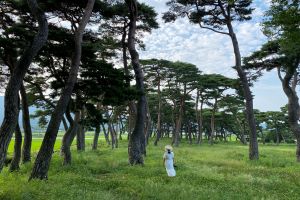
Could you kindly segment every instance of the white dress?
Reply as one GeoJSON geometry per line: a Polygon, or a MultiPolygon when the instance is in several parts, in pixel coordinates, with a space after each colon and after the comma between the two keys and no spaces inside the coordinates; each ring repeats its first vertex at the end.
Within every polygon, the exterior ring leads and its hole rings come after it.
{"type": "Polygon", "coordinates": [[[168,176],[172,177],[175,176],[176,176],[176,172],[174,168],[174,164],[173,161],[174,157],[174,153],[173,152],[167,153],[169,152],[165,152],[163,156],[163,157],[165,160],[165,165],[168,176]]]}

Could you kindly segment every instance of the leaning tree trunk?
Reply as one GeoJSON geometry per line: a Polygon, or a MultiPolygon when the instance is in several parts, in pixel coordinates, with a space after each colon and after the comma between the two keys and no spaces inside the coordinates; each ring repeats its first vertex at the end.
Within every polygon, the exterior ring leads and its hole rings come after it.
{"type": "Polygon", "coordinates": [[[298,122],[299,120],[300,107],[299,103],[299,99],[296,92],[295,87],[294,85],[294,88],[290,86],[290,83],[292,78],[294,74],[291,70],[292,69],[288,69],[284,78],[281,77],[279,69],[278,68],[278,73],[280,80],[281,80],[283,89],[285,93],[288,98],[288,121],[292,131],[297,141],[296,154],[296,159],[299,163],[300,161],[300,127],[298,122]]]}
{"type": "Polygon", "coordinates": [[[251,160],[255,160],[259,159],[259,155],[257,137],[256,126],[253,109],[253,98],[247,78],[246,74],[241,65],[241,58],[238,41],[234,32],[233,29],[231,22],[228,22],[227,25],[232,42],[235,56],[235,68],[242,84],[244,96],[246,101],[246,113],[249,127],[250,131],[249,138],[249,159],[251,160]]]}
{"type": "Polygon", "coordinates": [[[75,83],[76,83],[79,66],[81,58],[82,44],[82,39],[85,28],[88,22],[94,6],[95,0],[88,0],[88,2],[78,28],[75,32],[75,47],[68,79],[65,87],[56,107],[53,112],[45,134],[43,142],[34,164],[34,166],[29,179],[47,179],[49,167],[52,156],[53,150],[57,135],[60,124],[69,102],[75,83]]]}
{"type": "MultiPolygon", "coordinates": [[[[130,84],[130,78],[129,80],[130,73],[127,60],[127,46],[126,40],[128,24],[125,21],[123,28],[121,29],[123,29],[121,41],[122,47],[122,55],[123,61],[124,73],[126,77],[126,84],[129,88],[130,84]]],[[[135,102],[131,100],[131,101],[128,102],[128,110],[129,114],[128,125],[128,129],[127,131],[128,135],[128,139],[132,131],[132,130],[135,125],[136,113],[137,113],[136,108],[135,102]]]]}
{"type": "Polygon", "coordinates": [[[69,128],[66,120],[64,116],[62,119],[62,120],[65,131],[67,131],[69,128]]]}
{"type": "Polygon", "coordinates": [[[114,130],[111,117],[110,117],[108,109],[107,110],[105,113],[105,116],[108,121],[107,126],[108,124],[108,128],[111,138],[111,145],[112,149],[116,148],[116,137],[115,130],[114,130]]]}
{"type": "Polygon", "coordinates": [[[128,151],[129,158],[129,162],[131,165],[138,164],[144,164],[143,155],[143,140],[145,140],[144,135],[145,109],[146,101],[146,97],[144,93],[144,77],[142,69],[139,62],[139,55],[135,48],[135,37],[137,17],[138,17],[137,4],[136,0],[125,0],[127,5],[130,12],[130,19],[128,37],[128,49],[130,53],[131,57],[132,64],[135,74],[136,84],[136,88],[140,95],[137,106],[137,113],[135,126],[133,131],[129,138],[128,151]]]}
{"type": "Polygon", "coordinates": [[[14,171],[19,170],[19,165],[21,158],[21,152],[22,140],[22,136],[20,127],[18,121],[16,127],[15,132],[15,136],[14,153],[13,158],[10,167],[10,171],[14,171]]]}
{"type": "Polygon", "coordinates": [[[64,158],[64,165],[68,165],[71,164],[71,152],[70,150],[72,142],[77,132],[79,124],[78,125],[80,118],[80,112],[78,111],[76,112],[75,113],[74,120],[72,120],[72,124],[67,131],[63,137],[62,142],[61,150],[61,154],[64,158]]]}
{"type": "Polygon", "coordinates": [[[22,152],[22,161],[23,163],[30,162],[31,158],[31,151],[32,137],[32,133],[30,121],[29,108],[26,91],[23,83],[20,90],[22,106],[22,112],[24,135],[24,142],[22,152]]]}
{"type": "Polygon", "coordinates": [[[5,93],[4,114],[4,118],[0,130],[0,173],[3,168],[7,153],[8,146],[9,144],[17,123],[19,110],[18,107],[18,93],[20,89],[25,75],[33,59],[46,42],[48,35],[48,25],[46,17],[44,13],[38,6],[36,0],[27,0],[30,9],[34,17],[38,20],[39,30],[32,43],[30,47],[26,49],[24,53],[21,57],[9,80],[5,93]]]}
{"type": "Polygon", "coordinates": [[[105,139],[108,145],[110,145],[109,135],[108,134],[106,130],[105,126],[103,122],[101,122],[102,129],[105,137],[105,139]]]}

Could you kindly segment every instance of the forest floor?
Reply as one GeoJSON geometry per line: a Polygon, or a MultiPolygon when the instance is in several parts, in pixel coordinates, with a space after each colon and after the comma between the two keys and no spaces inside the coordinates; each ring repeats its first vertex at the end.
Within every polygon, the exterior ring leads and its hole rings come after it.
{"type": "MultiPolygon", "coordinates": [[[[259,145],[260,159],[256,161],[248,161],[248,147],[235,142],[219,143],[212,146],[205,144],[200,145],[183,143],[178,148],[174,148],[177,176],[172,178],[167,177],[162,160],[164,146],[171,140],[163,139],[156,148],[151,140],[147,150],[147,155],[144,166],[128,166],[127,141],[121,141],[118,149],[111,150],[101,139],[98,151],[92,151],[90,146],[91,140],[87,140],[87,150],[83,152],[72,151],[73,161],[71,166],[62,166],[62,161],[58,150],[60,145],[59,140],[56,144],[49,173],[49,179],[45,181],[36,180],[28,182],[28,178],[33,163],[22,165],[19,172],[9,173],[7,166],[0,175],[0,199],[45,200],[83,200],[87,199],[98,200],[117,200],[152,199],[171,200],[180,199],[186,200],[205,199],[273,199],[300,199],[300,164],[295,162],[295,145],[282,144],[278,146],[274,145],[259,145]]],[[[33,142],[33,151],[37,152],[41,142],[40,139],[33,142]]],[[[12,143],[9,150],[11,157],[13,148],[12,143]]]]}

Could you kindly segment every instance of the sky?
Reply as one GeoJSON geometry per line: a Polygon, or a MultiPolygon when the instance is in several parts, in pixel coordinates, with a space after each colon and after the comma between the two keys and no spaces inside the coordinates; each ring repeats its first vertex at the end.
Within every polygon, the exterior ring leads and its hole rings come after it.
{"type": "MultiPolygon", "coordinates": [[[[167,0],[138,0],[153,7],[159,15],[157,18],[160,25],[159,29],[153,30],[151,34],[145,34],[143,40],[146,46],[146,51],[139,51],[141,59],[153,58],[187,62],[194,64],[204,73],[218,73],[231,78],[236,78],[237,74],[232,68],[234,65],[234,57],[231,39],[227,36],[215,33],[211,31],[202,29],[199,26],[190,24],[186,19],[182,18],[173,23],[164,23],[161,18],[163,12],[167,12],[168,8],[166,5],[167,0]]],[[[242,57],[250,55],[253,51],[258,50],[267,39],[262,33],[260,24],[264,13],[269,7],[270,0],[253,0],[252,7],[255,9],[252,15],[252,20],[245,22],[234,23],[235,30],[239,43],[242,57]]],[[[266,72],[254,85],[252,89],[254,97],[254,108],[264,111],[278,110],[287,103],[287,99],[282,90],[281,85],[276,72],[266,72]]]]}
{"type": "MultiPolygon", "coordinates": [[[[164,23],[161,18],[163,12],[167,12],[168,8],[166,5],[167,0],[139,0],[153,7],[159,15],[157,19],[160,25],[159,29],[153,30],[151,34],[146,34],[143,39],[146,46],[146,51],[140,51],[140,59],[147,59],[151,58],[164,59],[175,61],[182,61],[194,64],[204,73],[218,73],[233,78],[237,78],[237,73],[230,67],[234,66],[234,57],[232,44],[230,39],[227,35],[218,34],[208,30],[201,29],[199,26],[190,24],[186,19],[182,18],[172,23],[164,23]]],[[[252,6],[254,9],[252,16],[252,20],[244,22],[235,23],[234,25],[239,44],[242,57],[250,55],[253,51],[258,50],[267,39],[262,33],[260,24],[264,13],[268,8],[270,4],[270,0],[254,0],[252,6]]],[[[254,108],[258,109],[262,111],[278,110],[287,103],[287,99],[282,90],[280,82],[275,71],[271,72],[266,72],[254,85],[252,89],[254,97],[254,108]]]]}

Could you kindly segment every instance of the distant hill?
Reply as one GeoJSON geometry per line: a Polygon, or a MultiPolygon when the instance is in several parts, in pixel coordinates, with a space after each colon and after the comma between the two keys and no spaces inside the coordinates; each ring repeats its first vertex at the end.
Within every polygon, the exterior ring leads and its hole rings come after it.
{"type": "MultiPolygon", "coordinates": [[[[0,96],[0,123],[2,123],[4,115],[4,96],[0,96]]],[[[38,124],[38,120],[36,119],[31,119],[31,124],[33,131],[33,132],[38,131],[41,129],[38,124]]],[[[37,110],[36,109],[35,107],[30,107],[29,110],[30,114],[35,114],[33,113],[37,110]]],[[[23,129],[21,118],[20,116],[19,118],[19,122],[22,130],[22,127],[23,129]]],[[[60,128],[61,129],[63,129],[62,125],[60,128]]],[[[21,112],[20,115],[21,116],[21,112]]]]}

